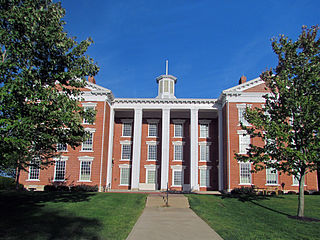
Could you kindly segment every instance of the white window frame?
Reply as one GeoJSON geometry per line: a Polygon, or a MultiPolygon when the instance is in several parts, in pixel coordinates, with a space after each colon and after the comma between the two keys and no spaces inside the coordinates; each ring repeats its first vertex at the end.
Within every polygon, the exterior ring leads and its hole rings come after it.
{"type": "Polygon", "coordinates": [[[185,166],[179,165],[173,165],[171,166],[172,172],[172,187],[183,187],[184,183],[184,174],[185,166]],[[177,172],[181,172],[181,185],[179,184],[175,184],[175,176],[177,172]]]}
{"type": "Polygon", "coordinates": [[[132,137],[133,124],[133,120],[131,119],[123,119],[121,120],[122,124],[122,137],[132,137]],[[130,126],[130,134],[128,134],[126,133],[127,129],[125,129],[126,124],[128,126],[130,126]]]}
{"type": "Polygon", "coordinates": [[[88,139],[83,142],[82,143],[81,152],[93,152],[94,138],[94,134],[96,130],[97,129],[89,128],[85,128],[85,131],[89,132],[91,135],[91,141],[90,139],[91,143],[92,141],[91,148],[87,147],[87,146],[91,146],[87,143],[85,142],[88,141],[88,139]],[[87,145],[86,147],[85,144],[87,144],[87,145]]]}
{"type": "MultiPolygon", "coordinates": [[[[95,110],[95,109],[97,105],[97,103],[88,102],[82,103],[82,106],[84,109],[85,112],[86,110],[91,108],[91,109],[95,110]]],[[[83,119],[83,124],[93,125],[95,123],[89,123],[84,117],[83,119]]]]}
{"type": "Polygon", "coordinates": [[[158,151],[158,147],[157,149],[158,142],[156,141],[148,141],[146,142],[147,146],[147,161],[157,161],[158,151]],[[151,154],[150,150],[153,148],[155,148],[155,158],[150,158],[151,154]]]}
{"type": "Polygon", "coordinates": [[[159,120],[157,119],[149,119],[147,120],[148,124],[148,137],[153,138],[157,138],[158,136],[158,126],[159,120]],[[153,130],[151,127],[151,126],[155,126],[155,134],[156,135],[152,134],[149,133],[153,133],[154,128],[153,130]]]}
{"type": "Polygon", "coordinates": [[[86,156],[81,156],[83,157],[78,157],[78,159],[80,162],[79,177],[78,183],[79,182],[93,182],[91,181],[92,169],[92,163],[94,159],[94,157],[86,156]],[[81,172],[82,168],[82,163],[84,162],[90,162],[90,173],[89,178],[88,180],[84,180],[83,181],[81,172]]]}
{"type": "Polygon", "coordinates": [[[251,126],[249,122],[245,119],[244,114],[246,111],[246,107],[251,108],[252,104],[237,104],[236,106],[238,110],[238,124],[239,126],[241,122],[244,126],[251,126]]]}
{"type": "Polygon", "coordinates": [[[127,164],[121,164],[119,165],[120,171],[120,184],[118,185],[123,186],[130,186],[131,174],[131,165],[127,164]],[[123,175],[122,177],[123,171],[123,169],[127,169],[125,170],[128,171],[128,181],[127,183],[123,183],[123,177],[122,179],[123,175]]]}
{"type": "Polygon", "coordinates": [[[199,166],[199,183],[200,187],[211,187],[210,182],[210,171],[212,167],[213,166],[209,166],[203,165],[204,166],[199,166]],[[202,175],[201,172],[204,172],[205,174],[205,180],[202,179],[202,175]],[[205,184],[202,183],[205,182],[205,184]]]}
{"type": "Polygon", "coordinates": [[[68,158],[69,157],[63,156],[62,156],[58,158],[54,158],[55,163],[54,172],[54,180],[52,181],[58,182],[62,182],[66,180],[65,178],[66,176],[66,165],[68,158]],[[57,175],[57,162],[64,162],[64,179],[56,179],[57,175]]]}
{"type": "Polygon", "coordinates": [[[251,167],[251,163],[249,162],[239,162],[239,177],[240,181],[239,179],[240,184],[238,185],[252,185],[252,180],[251,167]],[[241,170],[245,170],[245,168],[248,169],[248,176],[243,176],[245,174],[241,172],[243,171],[241,170]],[[247,178],[247,177],[249,177],[249,181],[243,181],[248,179],[247,178]],[[248,167],[249,165],[249,169],[248,167]]]}
{"type": "Polygon", "coordinates": [[[292,175],[292,186],[299,186],[299,179],[297,178],[295,177],[297,176],[292,175]]]}
{"type": "Polygon", "coordinates": [[[184,146],[185,142],[181,141],[174,141],[172,142],[173,146],[173,161],[183,162],[184,160],[184,156],[183,152],[184,150],[184,146]],[[179,147],[181,151],[180,158],[179,160],[177,157],[178,155],[177,151],[179,147]]]}
{"type": "Polygon", "coordinates": [[[40,160],[37,158],[36,158],[32,160],[32,164],[37,164],[38,161],[39,165],[38,163],[39,167],[31,165],[29,167],[28,180],[26,181],[40,181],[40,160]],[[31,178],[31,174],[32,176],[35,172],[37,177],[38,178],[31,178]]]}
{"type": "Polygon", "coordinates": [[[185,120],[179,120],[176,119],[172,120],[172,121],[174,125],[174,137],[177,138],[183,138],[184,136],[184,124],[185,120]],[[180,126],[181,126],[181,131],[178,131],[177,127],[180,126]]]}
{"type": "Polygon", "coordinates": [[[200,150],[199,149],[200,156],[199,161],[202,162],[209,162],[211,161],[210,156],[210,150],[211,142],[206,142],[202,141],[204,142],[199,142],[199,146],[200,150]],[[205,150],[206,159],[203,159],[202,156],[204,155],[203,152],[205,150]]]}
{"type": "Polygon", "coordinates": [[[61,143],[57,143],[57,152],[68,152],[67,148],[68,150],[68,147],[66,143],[65,144],[61,143]],[[61,146],[64,146],[66,148],[61,149],[61,146]]]}
{"type": "Polygon", "coordinates": [[[249,134],[245,135],[247,132],[244,130],[238,130],[237,132],[239,136],[239,152],[237,153],[242,154],[247,154],[248,150],[250,147],[251,142],[251,138],[249,134]]]}
{"type": "Polygon", "coordinates": [[[132,155],[132,142],[130,141],[125,140],[127,141],[122,141],[120,142],[121,146],[121,160],[126,161],[131,161],[132,155]],[[129,147],[130,151],[129,156],[129,158],[124,158],[124,150],[125,150],[124,146],[129,147]]]}
{"type": "Polygon", "coordinates": [[[202,138],[210,138],[210,126],[211,120],[199,120],[199,137],[202,138]],[[202,129],[203,127],[201,126],[206,126],[204,130],[202,129]]]}
{"type": "Polygon", "coordinates": [[[146,165],[144,166],[146,170],[146,172],[145,183],[148,184],[157,184],[157,177],[158,173],[157,173],[159,166],[157,165],[146,165]],[[154,181],[154,183],[150,183],[149,180],[149,172],[150,172],[153,171],[155,172],[154,181]]]}
{"type": "Polygon", "coordinates": [[[278,185],[278,171],[274,168],[266,168],[266,185],[278,185]],[[276,181],[276,183],[270,183],[270,182],[275,179],[276,181]],[[268,182],[269,181],[269,184],[268,182]]]}

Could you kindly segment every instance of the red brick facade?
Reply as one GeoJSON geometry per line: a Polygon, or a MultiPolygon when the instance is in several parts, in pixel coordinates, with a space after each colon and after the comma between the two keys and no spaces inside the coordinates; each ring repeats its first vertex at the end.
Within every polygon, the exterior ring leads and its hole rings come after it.
{"type": "MultiPolygon", "coordinates": [[[[248,104],[252,107],[261,107],[263,103],[262,96],[266,91],[265,86],[259,79],[254,79],[224,91],[218,99],[153,99],[114,99],[111,91],[103,88],[91,81],[85,91],[83,106],[89,105],[94,106],[97,111],[95,124],[84,124],[85,128],[93,133],[93,150],[83,150],[81,145],[73,150],[68,146],[67,151],[62,153],[62,159],[65,160],[64,181],[55,181],[55,163],[46,169],[40,171],[39,178],[30,180],[27,172],[21,173],[21,181],[27,188],[41,190],[44,185],[55,183],[64,184],[69,186],[82,184],[97,185],[100,191],[110,190],[133,190],[132,181],[136,177],[138,184],[134,189],[147,190],[160,190],[168,183],[169,190],[186,191],[192,190],[201,191],[216,191],[220,190],[229,191],[237,187],[254,185],[261,188],[266,188],[270,186],[267,182],[267,175],[266,171],[251,174],[250,183],[241,184],[240,177],[240,164],[235,158],[235,154],[240,152],[239,136],[241,129],[239,122],[239,107],[248,104]],[[170,109],[168,146],[164,137],[163,112],[165,108],[170,109]],[[90,175],[87,180],[80,180],[81,170],[81,161],[91,162],[90,175]],[[177,122],[183,124],[182,137],[175,137],[175,126],[177,122]],[[136,109],[141,109],[142,114],[141,129],[135,129],[135,125],[140,126],[135,114],[136,109]],[[125,123],[131,123],[131,136],[123,136],[123,128],[125,123]],[[149,124],[157,124],[157,136],[149,136],[149,124]],[[126,152],[130,144],[130,156],[122,160],[122,146],[126,145],[126,152]],[[201,136],[200,124],[208,126],[208,136],[201,136]],[[134,169],[133,154],[140,156],[138,168],[134,169]],[[157,147],[150,147],[150,151],[156,149],[153,159],[149,159],[149,144],[157,147]],[[164,166],[168,166],[168,176],[162,176],[164,166]],[[134,129],[141,132],[141,136],[134,136],[134,129]],[[197,139],[192,138],[194,128],[198,135],[197,139]],[[196,122],[192,116],[195,108],[196,110],[196,122]],[[175,149],[179,152],[182,148],[182,154],[175,153],[175,149]],[[168,149],[168,156],[162,155],[168,149]],[[174,159],[178,156],[183,158],[180,160],[174,159]],[[205,157],[208,150],[208,159],[205,157]],[[176,144],[183,147],[175,147],[176,144]],[[173,185],[177,182],[181,185],[173,185]]],[[[298,190],[298,186],[293,185],[293,176],[278,173],[277,179],[272,186],[285,191],[298,190]]],[[[318,190],[316,172],[306,175],[306,190],[318,190]]],[[[252,144],[264,144],[257,139],[251,139],[252,144]]],[[[159,80],[165,79],[166,75],[159,80]]]]}

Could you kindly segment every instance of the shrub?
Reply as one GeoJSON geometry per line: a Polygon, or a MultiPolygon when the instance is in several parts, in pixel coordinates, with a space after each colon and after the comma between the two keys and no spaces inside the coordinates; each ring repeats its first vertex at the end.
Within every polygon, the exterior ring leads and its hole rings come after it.
{"type": "Polygon", "coordinates": [[[320,191],[316,191],[311,194],[313,195],[320,195],[320,191]]]}
{"type": "Polygon", "coordinates": [[[304,191],[304,195],[310,195],[310,192],[308,191],[304,191]]]}
{"type": "Polygon", "coordinates": [[[247,195],[254,195],[255,193],[255,191],[253,187],[242,187],[240,188],[234,188],[231,192],[231,194],[238,195],[242,194],[247,195]]]}
{"type": "MultiPolygon", "coordinates": [[[[0,176],[0,190],[15,190],[16,188],[16,184],[14,179],[13,178],[0,176]]],[[[19,184],[19,190],[25,189],[24,188],[23,184],[19,184]]]]}
{"type": "Polygon", "coordinates": [[[57,190],[56,186],[52,185],[45,185],[44,187],[44,191],[53,192],[53,191],[57,191],[57,190]]]}
{"type": "Polygon", "coordinates": [[[294,191],[288,191],[287,194],[291,195],[295,195],[298,194],[294,191]]]}
{"type": "Polygon", "coordinates": [[[96,192],[98,191],[98,187],[97,185],[93,186],[82,184],[80,185],[73,186],[69,189],[73,192],[96,192]]]}

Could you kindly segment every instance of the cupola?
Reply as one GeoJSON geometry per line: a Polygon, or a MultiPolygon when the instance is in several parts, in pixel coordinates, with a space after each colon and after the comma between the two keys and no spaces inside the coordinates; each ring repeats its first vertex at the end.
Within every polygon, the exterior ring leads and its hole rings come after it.
{"type": "Polygon", "coordinates": [[[176,98],[174,92],[175,94],[175,83],[177,82],[177,78],[173,76],[168,74],[168,61],[166,61],[166,74],[164,75],[160,75],[160,76],[156,78],[156,80],[158,84],[158,94],[157,98],[165,99],[168,98],[176,98]]]}

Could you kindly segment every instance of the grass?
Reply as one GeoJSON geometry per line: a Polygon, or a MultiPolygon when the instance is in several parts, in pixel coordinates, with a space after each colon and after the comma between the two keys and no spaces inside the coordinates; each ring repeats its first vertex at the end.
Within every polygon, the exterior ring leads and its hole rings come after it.
{"type": "MultiPolygon", "coordinates": [[[[303,221],[291,218],[296,215],[298,199],[296,195],[290,195],[275,197],[260,197],[252,199],[236,198],[222,196],[206,195],[192,195],[187,195],[191,208],[203,219],[223,238],[227,240],[230,239],[295,239],[299,240],[304,239],[319,239],[320,233],[320,221],[303,221]]],[[[320,196],[311,196],[305,196],[305,216],[311,218],[320,219],[320,196]]]]}
{"type": "Polygon", "coordinates": [[[144,208],[146,198],[146,194],[114,193],[83,193],[53,192],[49,193],[43,192],[16,192],[2,191],[0,194],[0,210],[1,214],[0,223],[0,239],[46,240],[81,239],[126,239],[144,208]]]}

